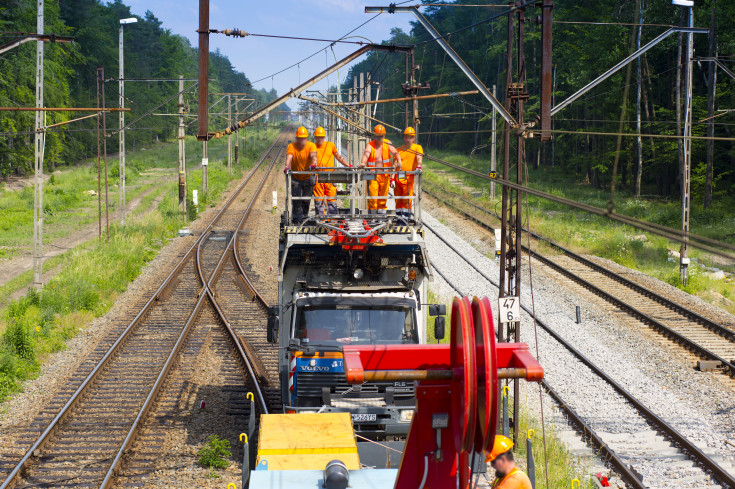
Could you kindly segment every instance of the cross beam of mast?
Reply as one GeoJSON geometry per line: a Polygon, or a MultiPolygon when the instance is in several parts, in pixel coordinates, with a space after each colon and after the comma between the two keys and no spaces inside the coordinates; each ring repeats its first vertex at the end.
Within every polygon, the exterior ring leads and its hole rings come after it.
{"type": "Polygon", "coordinates": [[[208,137],[213,137],[218,139],[250,124],[279,106],[291,98],[296,97],[308,88],[334,72],[348,64],[360,56],[370,51],[406,52],[412,48],[405,46],[401,46],[370,44],[360,48],[346,57],[329,67],[300,85],[257,110],[244,119],[221,131],[218,131],[213,134],[209,133],[208,137]]]}
{"type": "Polygon", "coordinates": [[[709,29],[688,27],[672,27],[661,34],[606,71],[594,80],[589,83],[552,109],[551,114],[553,116],[576,100],[584,94],[621,69],[626,65],[672,34],[677,32],[686,33],[708,33],[709,29]]]}

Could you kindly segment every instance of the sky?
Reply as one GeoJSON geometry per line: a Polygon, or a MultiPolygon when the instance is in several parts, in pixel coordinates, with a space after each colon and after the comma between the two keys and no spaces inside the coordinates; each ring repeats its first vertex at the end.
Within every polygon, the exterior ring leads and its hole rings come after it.
{"type": "MultiPolygon", "coordinates": [[[[338,39],[375,15],[363,13],[366,5],[388,5],[388,0],[210,0],[210,29],[238,28],[250,33],[331,39],[338,39]]],[[[291,65],[325,47],[329,43],[255,37],[235,38],[214,34],[210,36],[210,51],[218,49],[230,59],[235,69],[244,72],[251,82],[266,77],[291,65]]],[[[135,15],[143,16],[148,9],[163,23],[163,27],[188,38],[197,47],[198,0],[125,0],[135,15]]],[[[338,60],[359,48],[358,45],[340,44],[334,46],[334,56],[329,49],[328,56],[323,52],[300,65],[272,78],[254,84],[255,88],[276,89],[279,95],[321,71],[338,60]]],[[[351,35],[378,43],[390,37],[390,29],[397,26],[409,33],[412,15],[405,13],[380,15],[351,35]]],[[[328,83],[325,79],[312,89],[325,89],[328,83]]],[[[336,73],[328,78],[329,83],[335,85],[337,78],[336,73]]],[[[348,67],[338,72],[343,79],[348,67]]]]}

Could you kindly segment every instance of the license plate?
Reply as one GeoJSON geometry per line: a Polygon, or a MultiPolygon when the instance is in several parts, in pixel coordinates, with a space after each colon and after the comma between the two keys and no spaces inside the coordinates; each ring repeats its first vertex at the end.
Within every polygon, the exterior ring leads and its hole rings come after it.
{"type": "Polygon", "coordinates": [[[352,417],[352,421],[355,422],[373,422],[377,420],[377,414],[357,413],[351,415],[352,417]]]}

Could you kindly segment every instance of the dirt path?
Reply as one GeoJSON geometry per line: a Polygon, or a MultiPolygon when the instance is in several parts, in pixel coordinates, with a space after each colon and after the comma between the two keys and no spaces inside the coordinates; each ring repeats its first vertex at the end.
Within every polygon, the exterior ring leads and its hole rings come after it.
{"type": "MultiPolygon", "coordinates": [[[[96,222],[88,225],[77,231],[44,246],[44,260],[48,259],[61,254],[89,240],[97,238],[98,234],[98,226],[96,222]]],[[[32,270],[33,264],[32,250],[26,250],[22,255],[3,262],[0,271],[0,285],[3,285],[9,281],[27,271],[32,270]]],[[[134,211],[140,207],[144,198],[161,187],[158,185],[165,182],[166,177],[161,177],[148,189],[129,201],[127,207],[128,215],[132,215],[134,211]]],[[[134,217],[137,219],[153,211],[157,206],[158,198],[153,204],[144,210],[141,215],[134,217]]],[[[43,273],[43,281],[45,282],[57,273],[54,268],[43,273]]],[[[25,293],[26,287],[13,294],[14,299],[25,293]]],[[[110,221],[115,222],[120,217],[115,213],[110,213],[110,221]]]]}

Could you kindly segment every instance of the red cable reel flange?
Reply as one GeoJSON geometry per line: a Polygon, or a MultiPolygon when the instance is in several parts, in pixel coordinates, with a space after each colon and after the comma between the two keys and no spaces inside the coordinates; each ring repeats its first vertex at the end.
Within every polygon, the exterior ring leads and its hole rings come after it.
{"type": "Polygon", "coordinates": [[[472,314],[475,337],[477,370],[479,374],[477,381],[477,424],[474,450],[482,455],[493,447],[498,418],[497,391],[498,392],[497,356],[495,340],[495,333],[492,308],[489,298],[485,297],[481,299],[475,297],[472,302],[472,314]]]}
{"type": "Polygon", "coordinates": [[[463,452],[471,452],[475,443],[475,430],[477,418],[477,366],[475,356],[476,347],[472,308],[469,298],[454,298],[452,305],[450,340],[450,364],[454,374],[451,384],[452,402],[452,430],[457,450],[463,452]]]}

